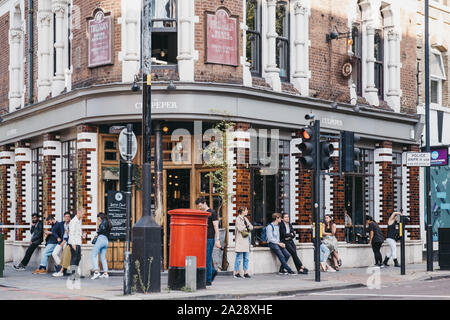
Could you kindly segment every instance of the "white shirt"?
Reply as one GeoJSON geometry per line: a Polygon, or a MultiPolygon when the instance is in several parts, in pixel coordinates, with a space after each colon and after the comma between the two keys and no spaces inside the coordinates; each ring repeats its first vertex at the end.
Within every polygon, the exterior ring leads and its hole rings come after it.
{"type": "Polygon", "coordinates": [[[71,245],[81,245],[82,243],[82,229],[81,231],[82,224],[81,220],[76,217],[78,216],[75,216],[71,221],[69,224],[69,238],[68,243],[71,245]]]}

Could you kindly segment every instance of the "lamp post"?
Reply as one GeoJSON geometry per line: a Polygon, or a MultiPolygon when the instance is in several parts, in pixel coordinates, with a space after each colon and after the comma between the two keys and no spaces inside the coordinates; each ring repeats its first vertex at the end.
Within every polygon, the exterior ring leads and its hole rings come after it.
{"type": "Polygon", "coordinates": [[[136,288],[138,292],[161,292],[161,228],[155,221],[151,205],[152,187],[151,164],[151,55],[151,29],[152,7],[152,0],[142,0],[141,27],[141,67],[143,78],[143,121],[142,126],[143,130],[143,155],[142,178],[143,191],[142,192],[142,218],[133,226],[133,250],[132,255],[134,264],[133,266],[133,278],[138,277],[141,281],[137,281],[136,288]]]}
{"type": "MultiPolygon", "coordinates": [[[[430,153],[430,108],[429,85],[430,80],[429,69],[429,0],[425,0],[425,107],[426,129],[426,152],[430,153]]],[[[430,174],[430,168],[428,165],[425,169],[425,175],[426,185],[425,189],[426,205],[426,237],[427,259],[427,271],[433,271],[433,242],[432,233],[431,210],[431,198],[430,185],[431,181],[430,174]]]]}

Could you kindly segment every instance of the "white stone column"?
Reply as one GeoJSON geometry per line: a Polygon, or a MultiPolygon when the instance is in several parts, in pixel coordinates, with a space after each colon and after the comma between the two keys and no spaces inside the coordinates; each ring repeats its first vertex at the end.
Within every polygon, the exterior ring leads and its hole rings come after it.
{"type": "Polygon", "coordinates": [[[22,46],[23,36],[23,31],[18,28],[14,28],[9,31],[10,53],[10,84],[11,86],[9,95],[10,101],[10,111],[12,112],[22,107],[22,90],[21,86],[22,70],[23,63],[20,58],[23,58],[22,46]]]}
{"type": "Polygon", "coordinates": [[[399,33],[394,29],[390,29],[387,33],[387,44],[388,51],[386,55],[387,61],[387,78],[385,82],[387,86],[386,95],[386,100],[389,106],[393,108],[395,112],[400,112],[400,71],[400,65],[399,60],[400,52],[397,50],[400,39],[399,33]]]}
{"type": "Polygon", "coordinates": [[[54,46],[56,53],[56,68],[55,73],[53,78],[52,89],[52,97],[59,95],[65,88],[65,67],[64,58],[65,56],[64,51],[66,46],[66,42],[64,37],[66,34],[66,26],[67,0],[53,0],[52,5],[52,11],[55,15],[55,33],[56,31],[55,38],[56,40],[54,46]]]}
{"type": "Polygon", "coordinates": [[[309,95],[309,55],[309,41],[308,37],[309,31],[309,25],[308,21],[309,17],[309,10],[302,1],[297,1],[294,5],[294,27],[292,34],[295,35],[294,48],[294,63],[290,64],[295,66],[295,70],[293,76],[293,85],[299,90],[301,95],[305,96],[309,95]]]}
{"type": "Polygon", "coordinates": [[[198,60],[198,51],[195,50],[195,23],[199,22],[198,16],[195,16],[195,0],[184,0],[182,1],[178,1],[178,56],[177,56],[180,81],[185,82],[194,82],[194,68],[195,60],[198,60]]]}
{"type": "Polygon", "coordinates": [[[277,35],[276,30],[276,0],[267,0],[267,19],[266,17],[267,25],[267,31],[266,35],[267,41],[267,46],[266,50],[267,54],[267,63],[265,69],[265,73],[264,77],[273,90],[280,92],[281,90],[281,82],[279,74],[280,70],[276,65],[276,39],[277,35]]]}
{"type": "Polygon", "coordinates": [[[378,90],[375,86],[375,74],[374,70],[375,66],[375,62],[376,60],[374,54],[374,42],[375,28],[369,23],[366,27],[366,46],[362,47],[366,49],[366,57],[364,62],[366,70],[366,85],[364,89],[364,96],[369,103],[369,104],[377,106],[379,105],[378,90]]]}
{"type": "Polygon", "coordinates": [[[42,101],[49,96],[51,92],[52,69],[51,59],[52,55],[52,51],[51,49],[53,40],[52,36],[53,32],[51,27],[53,18],[51,4],[51,0],[40,0],[38,6],[38,26],[37,24],[38,32],[38,79],[37,83],[38,95],[38,102],[42,101]]]}
{"type": "Polygon", "coordinates": [[[122,82],[130,82],[134,81],[134,76],[139,73],[140,65],[140,27],[141,19],[140,14],[141,4],[141,0],[122,0],[122,17],[118,19],[118,23],[121,24],[122,36],[122,50],[119,54],[119,60],[122,61],[122,82]]]}

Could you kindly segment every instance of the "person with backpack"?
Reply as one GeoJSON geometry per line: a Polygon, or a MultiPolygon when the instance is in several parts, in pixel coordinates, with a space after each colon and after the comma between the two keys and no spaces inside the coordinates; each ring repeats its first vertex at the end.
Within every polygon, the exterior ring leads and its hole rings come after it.
{"type": "Polygon", "coordinates": [[[383,263],[385,266],[389,266],[388,263],[389,259],[392,257],[394,262],[394,266],[396,267],[400,267],[400,264],[399,264],[397,259],[396,248],[398,236],[398,230],[399,226],[396,220],[396,217],[402,215],[401,212],[393,212],[390,217],[388,221],[388,224],[386,241],[389,245],[391,251],[387,253],[383,263]]]}
{"type": "Polygon", "coordinates": [[[92,242],[94,245],[91,255],[91,261],[94,269],[94,273],[91,279],[94,280],[98,278],[109,278],[108,270],[108,266],[106,258],[106,252],[108,248],[108,239],[112,226],[111,220],[109,218],[105,213],[101,212],[97,216],[99,225],[96,236],[92,242]],[[104,274],[100,275],[98,261],[98,256],[100,252],[101,261],[103,269],[103,273],[104,274]]]}
{"type": "Polygon", "coordinates": [[[281,215],[278,213],[274,213],[272,216],[273,222],[266,226],[266,230],[267,238],[268,245],[271,251],[276,254],[281,263],[280,270],[279,268],[279,273],[282,274],[296,275],[296,273],[288,266],[287,262],[290,257],[289,253],[286,249],[286,244],[280,241],[280,233],[279,229],[280,229],[279,225],[281,222],[281,215]]]}

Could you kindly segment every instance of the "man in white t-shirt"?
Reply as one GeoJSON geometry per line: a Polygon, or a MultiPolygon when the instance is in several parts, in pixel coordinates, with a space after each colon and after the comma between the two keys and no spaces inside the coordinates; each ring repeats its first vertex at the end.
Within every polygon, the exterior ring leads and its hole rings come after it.
{"type": "Polygon", "coordinates": [[[71,257],[70,268],[72,275],[75,273],[78,268],[79,263],[81,259],[81,255],[82,233],[82,219],[85,212],[84,208],[78,208],[77,213],[71,221],[69,225],[69,236],[68,243],[70,247],[71,251],[71,257]]]}

